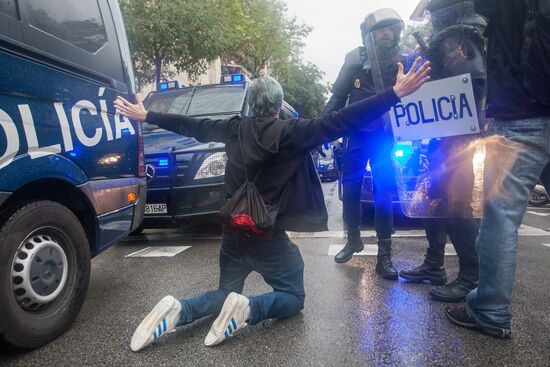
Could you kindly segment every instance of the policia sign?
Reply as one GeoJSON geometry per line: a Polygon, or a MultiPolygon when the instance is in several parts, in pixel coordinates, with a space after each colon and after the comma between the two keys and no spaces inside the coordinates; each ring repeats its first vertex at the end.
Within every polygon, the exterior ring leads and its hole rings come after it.
{"type": "Polygon", "coordinates": [[[418,92],[401,99],[401,103],[394,106],[390,112],[390,117],[395,140],[400,141],[408,141],[464,135],[479,133],[478,118],[470,74],[464,74],[426,83],[418,92]]]}

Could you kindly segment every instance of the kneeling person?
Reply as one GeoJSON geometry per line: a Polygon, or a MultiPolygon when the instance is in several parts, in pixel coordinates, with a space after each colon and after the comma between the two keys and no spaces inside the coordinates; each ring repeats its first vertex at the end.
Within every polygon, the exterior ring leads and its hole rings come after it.
{"type": "Polygon", "coordinates": [[[428,79],[429,63],[424,63],[416,72],[420,58],[406,75],[400,64],[396,85],[384,93],[368,98],[318,119],[298,119],[282,120],[278,118],[283,99],[283,90],[276,80],[268,77],[256,79],[250,86],[248,100],[254,117],[236,117],[226,120],[196,119],[179,115],[147,112],[141,103],[132,104],[120,97],[114,104],[118,112],[136,120],[147,121],[165,129],[206,142],[216,141],[225,143],[228,159],[225,175],[225,187],[230,198],[245,181],[245,169],[249,177],[257,177],[255,183],[267,204],[281,204],[274,231],[257,234],[224,225],[220,258],[220,276],[218,289],[190,298],[178,300],[170,295],[162,299],[136,329],[131,342],[131,350],[139,351],[175,327],[187,324],[208,315],[219,314],[205,340],[207,347],[219,344],[238,330],[266,319],[291,317],[303,309],[305,296],[303,277],[304,264],[298,247],[289,240],[285,230],[308,232],[327,230],[328,217],[321,187],[310,153],[312,149],[326,141],[332,141],[357,129],[368,127],[402,97],[414,92],[428,79]],[[272,292],[248,298],[241,295],[246,277],[253,271],[257,271],[272,288],[272,292]]]}

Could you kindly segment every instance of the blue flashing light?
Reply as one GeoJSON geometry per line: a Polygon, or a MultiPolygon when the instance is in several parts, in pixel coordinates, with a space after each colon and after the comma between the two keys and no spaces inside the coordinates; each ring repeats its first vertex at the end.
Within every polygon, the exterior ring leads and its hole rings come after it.
{"type": "Polygon", "coordinates": [[[159,167],[168,167],[169,163],[168,159],[159,159],[158,163],[159,167]]]}
{"type": "Polygon", "coordinates": [[[68,154],[73,157],[77,157],[77,153],[72,151],[73,152],[69,152],[68,154]]]}
{"type": "Polygon", "coordinates": [[[414,151],[413,147],[411,145],[399,144],[394,148],[393,156],[395,162],[402,166],[403,166],[408,162],[412,155],[414,151]]]}
{"type": "Polygon", "coordinates": [[[231,74],[227,75],[222,75],[221,78],[221,83],[223,84],[236,83],[244,83],[246,80],[246,78],[244,74],[231,74]]]}
{"type": "Polygon", "coordinates": [[[179,89],[180,87],[179,81],[175,80],[177,81],[168,81],[159,83],[159,91],[166,91],[170,90],[179,89]]]}

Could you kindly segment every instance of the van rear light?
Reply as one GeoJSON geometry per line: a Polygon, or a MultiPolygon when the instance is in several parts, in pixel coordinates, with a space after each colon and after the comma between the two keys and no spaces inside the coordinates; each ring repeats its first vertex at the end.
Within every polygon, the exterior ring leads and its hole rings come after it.
{"type": "Polygon", "coordinates": [[[145,177],[145,161],[144,150],[143,137],[141,123],[137,121],[138,141],[138,176],[141,177],[145,177]]]}

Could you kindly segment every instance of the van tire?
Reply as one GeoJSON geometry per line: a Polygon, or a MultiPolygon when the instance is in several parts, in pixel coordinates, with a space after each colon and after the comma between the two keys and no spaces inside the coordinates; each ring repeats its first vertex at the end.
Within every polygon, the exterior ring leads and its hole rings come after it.
{"type": "Polygon", "coordinates": [[[0,316],[0,349],[22,351],[37,348],[58,337],[70,327],[81,309],[88,287],[90,275],[90,254],[89,243],[82,225],[72,211],[57,202],[41,200],[17,203],[3,211],[0,220],[0,316]],[[23,266],[19,261],[27,261],[23,266]]]}

